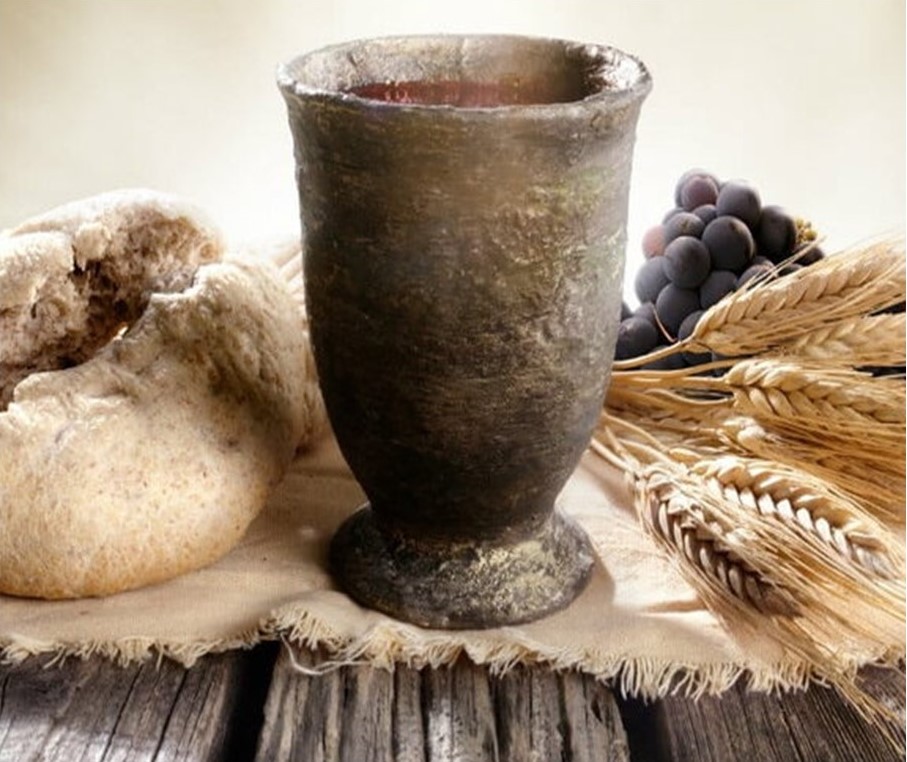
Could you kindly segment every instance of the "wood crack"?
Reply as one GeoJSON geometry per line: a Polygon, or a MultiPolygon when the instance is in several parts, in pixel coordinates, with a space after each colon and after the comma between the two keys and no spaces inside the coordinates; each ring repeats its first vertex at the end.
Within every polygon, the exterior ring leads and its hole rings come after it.
{"type": "Polygon", "coordinates": [[[172,697],[170,704],[159,735],[159,741],[151,757],[152,760],[157,760],[160,754],[166,738],[168,730],[174,717],[179,698],[185,687],[188,671],[184,671],[180,678],[178,686],[172,697]]]}

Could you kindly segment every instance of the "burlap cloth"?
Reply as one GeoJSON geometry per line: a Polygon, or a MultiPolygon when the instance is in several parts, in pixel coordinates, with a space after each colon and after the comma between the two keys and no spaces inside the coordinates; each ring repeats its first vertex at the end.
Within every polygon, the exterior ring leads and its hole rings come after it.
{"type": "MultiPolygon", "coordinates": [[[[476,662],[502,671],[517,663],[544,663],[556,668],[575,668],[612,680],[624,691],[653,697],[672,690],[691,694],[722,691],[748,671],[756,688],[801,685],[809,679],[803,664],[783,658],[771,642],[729,631],[704,609],[696,596],[638,527],[619,473],[588,452],[559,498],[560,508],[577,519],[590,533],[598,558],[590,585],[568,609],[532,624],[488,630],[443,632],[421,629],[359,607],[334,586],[327,570],[327,550],[332,532],[363,500],[362,492],[346,466],[333,439],[328,435],[295,463],[239,546],[215,565],[160,585],[107,598],[59,602],[34,601],[0,596],[0,645],[7,660],[42,652],[107,656],[124,662],[163,654],[189,666],[205,653],[248,646],[265,639],[280,638],[306,646],[325,646],[338,661],[365,661],[387,666],[399,661],[421,666],[449,663],[464,653],[476,662]]],[[[872,658],[869,651],[854,658],[872,658]]]]}

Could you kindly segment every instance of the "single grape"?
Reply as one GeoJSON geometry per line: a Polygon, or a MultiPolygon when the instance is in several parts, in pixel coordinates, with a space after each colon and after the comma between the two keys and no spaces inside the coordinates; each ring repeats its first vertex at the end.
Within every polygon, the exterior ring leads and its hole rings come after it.
{"type": "Polygon", "coordinates": [[[652,324],[643,318],[632,316],[620,322],[615,352],[615,359],[621,360],[639,356],[647,353],[656,347],[659,339],[658,333],[652,324]]]}
{"type": "Polygon", "coordinates": [[[708,225],[711,221],[717,217],[717,211],[714,204],[704,204],[694,209],[693,213],[701,219],[704,225],[708,225]]]}
{"type": "Polygon", "coordinates": [[[705,226],[702,220],[694,214],[687,212],[679,212],[672,217],[664,225],[664,242],[666,247],[672,241],[681,236],[691,236],[697,238],[701,236],[705,226]]]}
{"type": "Polygon", "coordinates": [[[658,225],[649,228],[643,236],[642,241],[642,248],[644,256],[647,258],[663,255],[665,244],[665,230],[663,225],[658,225]]]}
{"type": "Polygon", "coordinates": [[[726,270],[713,270],[702,283],[699,288],[699,296],[700,304],[703,310],[707,309],[715,304],[728,294],[732,292],[736,289],[737,277],[733,272],[726,270]]]}
{"type": "Polygon", "coordinates": [[[759,264],[763,264],[771,267],[773,264],[769,258],[758,255],[752,259],[750,264],[753,265],[759,264]]]}
{"type": "Polygon", "coordinates": [[[798,271],[803,269],[803,265],[799,263],[788,263],[778,269],[778,275],[781,276],[787,275],[798,271]]]}
{"type": "Polygon", "coordinates": [[[746,225],[738,218],[728,215],[721,215],[708,224],[702,234],[702,241],[708,249],[711,256],[712,268],[718,270],[729,270],[739,274],[749,265],[755,253],[755,244],[752,235],[746,225]]]}
{"type": "Polygon", "coordinates": [[[677,339],[681,341],[689,337],[692,333],[696,325],[703,314],[703,310],[699,309],[689,313],[680,324],[677,334],[677,339]]]}
{"type": "Polygon", "coordinates": [[[728,215],[738,218],[752,231],[757,229],[761,213],[761,199],[755,189],[745,183],[734,181],[729,181],[722,186],[715,203],[718,216],[728,215]]]}
{"type": "Polygon", "coordinates": [[[672,283],[668,283],[660,292],[655,302],[656,313],[660,322],[671,336],[676,336],[678,329],[684,318],[700,308],[698,292],[694,290],[681,288],[672,283]]]}
{"type": "Polygon", "coordinates": [[[668,279],[676,286],[687,289],[695,289],[702,283],[709,274],[710,266],[710,254],[705,245],[698,239],[691,236],[680,236],[666,246],[663,258],[665,262],[664,271],[668,279]]]}
{"type": "Polygon", "coordinates": [[[761,280],[765,280],[773,277],[774,271],[772,265],[760,264],[753,264],[740,275],[737,280],[737,289],[741,288],[751,280],[757,277],[761,280]]]}
{"type": "Polygon", "coordinates": [[[755,238],[759,254],[768,258],[776,264],[787,258],[793,253],[797,237],[797,230],[795,220],[779,206],[771,205],[763,207],[756,232],[755,238]]]}
{"type": "Polygon", "coordinates": [[[706,204],[715,204],[718,194],[718,184],[712,177],[702,174],[692,176],[686,180],[680,188],[680,204],[684,209],[691,210],[706,204]]]}
{"type": "Polygon", "coordinates": [[[807,266],[815,263],[824,258],[825,254],[817,244],[811,247],[800,256],[797,261],[800,264],[807,266]]]}
{"type": "MultiPolygon", "coordinates": [[[[677,337],[679,341],[685,340],[692,334],[697,324],[703,313],[703,310],[696,310],[688,315],[681,323],[677,333],[677,337]]],[[[702,364],[711,360],[711,354],[709,351],[699,352],[684,351],[682,355],[687,364],[692,365],[702,364]]]]}
{"type": "Polygon", "coordinates": [[[669,281],[665,271],[665,259],[663,255],[646,260],[637,272],[634,283],[636,295],[641,303],[655,301],[659,293],[669,281]]]}
{"type": "MultiPolygon", "coordinates": [[[[674,197],[675,204],[679,207],[683,208],[682,198],[683,188],[695,178],[702,178],[708,180],[717,189],[720,185],[718,179],[710,173],[700,168],[694,168],[683,173],[675,186],[674,197]]],[[[703,203],[714,203],[714,200],[710,202],[700,202],[703,203]]]]}

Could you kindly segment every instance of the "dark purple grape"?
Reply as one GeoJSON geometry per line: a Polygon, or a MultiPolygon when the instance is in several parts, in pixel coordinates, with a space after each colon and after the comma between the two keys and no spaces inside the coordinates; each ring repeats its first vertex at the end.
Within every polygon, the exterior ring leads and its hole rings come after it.
{"type": "Polygon", "coordinates": [[[771,267],[773,264],[769,258],[757,255],[752,260],[750,264],[753,265],[759,264],[763,264],[767,265],[771,267]]]}
{"type": "Polygon", "coordinates": [[[714,204],[706,204],[700,206],[693,210],[693,213],[701,219],[705,226],[717,217],[717,211],[714,204]]]}
{"type": "Polygon", "coordinates": [[[789,263],[778,269],[778,275],[781,276],[787,275],[798,271],[803,269],[804,265],[797,263],[789,263]]]}
{"type": "Polygon", "coordinates": [[[795,220],[779,206],[770,205],[763,208],[756,232],[755,238],[759,254],[768,258],[776,264],[786,259],[793,253],[797,237],[797,230],[795,220]]]}
{"type": "Polygon", "coordinates": [[[620,320],[622,321],[633,315],[633,312],[624,300],[621,304],[620,320]]]}
{"type": "Polygon", "coordinates": [[[677,339],[681,341],[689,337],[692,333],[696,325],[703,314],[703,310],[695,310],[687,315],[681,323],[677,332],[677,339]]]}
{"type": "MultiPolygon", "coordinates": [[[[703,178],[709,181],[717,189],[720,185],[718,179],[710,173],[700,168],[694,168],[683,173],[675,186],[674,197],[675,204],[679,207],[684,208],[682,197],[683,189],[695,178],[703,178]]],[[[714,203],[714,199],[711,201],[704,201],[699,203],[714,203]]]]}
{"type": "Polygon", "coordinates": [[[750,264],[755,252],[755,244],[752,235],[746,225],[738,218],[728,215],[721,215],[708,224],[702,234],[702,241],[710,251],[712,268],[718,270],[729,270],[739,274],[750,264]]]}
{"type": "Polygon", "coordinates": [[[642,239],[642,247],[643,253],[646,258],[651,258],[655,256],[659,256],[663,254],[665,245],[665,231],[663,225],[658,225],[648,229],[642,239]]]}
{"type": "MultiPolygon", "coordinates": [[[[697,324],[703,313],[701,309],[689,314],[681,323],[677,333],[678,340],[681,341],[689,337],[693,332],[697,324]]],[[[682,355],[687,364],[692,365],[702,364],[711,360],[711,353],[707,351],[699,353],[684,351],[682,355]]]]}
{"type": "Polygon", "coordinates": [[[634,283],[636,295],[641,303],[655,301],[659,293],[670,281],[665,272],[665,259],[662,255],[646,260],[637,272],[634,283]]]}
{"type": "Polygon", "coordinates": [[[705,226],[701,219],[694,214],[687,212],[679,212],[672,217],[668,222],[664,224],[664,242],[666,247],[672,241],[681,236],[691,236],[695,238],[700,238],[705,226]]]}
{"type": "Polygon", "coordinates": [[[765,280],[773,276],[774,271],[772,265],[760,264],[753,264],[740,275],[737,280],[737,289],[741,288],[751,280],[757,277],[761,280],[765,280]]]}
{"type": "Polygon", "coordinates": [[[656,311],[659,320],[669,334],[675,336],[684,318],[700,308],[698,295],[697,291],[678,287],[671,282],[661,290],[655,302],[656,311]]]}
{"type": "Polygon", "coordinates": [[[758,193],[750,186],[744,183],[730,180],[721,187],[715,205],[719,217],[723,215],[733,216],[744,222],[751,231],[757,230],[761,212],[761,200],[758,193]]]}
{"type": "Polygon", "coordinates": [[[665,262],[664,271],[668,279],[676,286],[687,289],[695,289],[705,280],[710,270],[710,252],[700,240],[691,236],[682,236],[670,242],[666,247],[664,257],[665,262]]]}
{"type": "Polygon", "coordinates": [[[817,262],[825,257],[824,253],[818,245],[814,245],[804,252],[797,260],[798,263],[807,266],[817,262]]]}
{"type": "Polygon", "coordinates": [[[685,181],[680,188],[680,204],[684,209],[691,210],[706,204],[713,204],[717,201],[718,189],[718,184],[712,177],[705,175],[694,175],[685,181]]]}
{"type": "Polygon", "coordinates": [[[732,292],[736,289],[737,277],[733,272],[726,270],[712,270],[699,288],[699,296],[700,304],[703,310],[707,309],[715,304],[728,294],[732,292]]]}
{"type": "Polygon", "coordinates": [[[618,331],[615,353],[615,359],[621,360],[639,356],[647,353],[656,347],[659,340],[658,332],[652,324],[643,318],[633,316],[621,321],[618,331]]]}

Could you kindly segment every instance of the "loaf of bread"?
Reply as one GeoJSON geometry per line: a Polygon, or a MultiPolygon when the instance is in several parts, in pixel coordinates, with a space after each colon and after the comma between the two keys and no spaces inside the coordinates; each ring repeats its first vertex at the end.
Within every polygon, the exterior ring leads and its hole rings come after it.
{"type": "Polygon", "coordinates": [[[15,321],[17,339],[0,332],[6,358],[14,357],[15,374],[44,363],[47,356],[63,356],[68,368],[33,374],[12,385],[12,400],[0,414],[0,593],[55,598],[105,595],[165,580],[212,562],[235,545],[283,475],[298,446],[310,440],[325,422],[301,311],[276,267],[262,258],[226,256],[222,261],[198,265],[221,252],[213,230],[157,196],[130,208],[129,216],[110,216],[108,200],[92,201],[57,218],[75,221],[55,226],[46,217],[5,234],[5,260],[0,258],[0,293],[13,308],[0,308],[0,320],[15,321]],[[60,252],[75,251],[75,268],[85,274],[94,262],[103,262],[87,292],[65,277],[66,258],[60,252]],[[117,315],[109,324],[106,310],[78,307],[85,293],[97,294],[117,315]],[[140,314],[125,332],[92,351],[112,325],[126,325],[136,310],[140,314]],[[72,330],[56,331],[46,317],[55,309],[72,330]],[[30,299],[37,306],[32,323],[17,311],[30,299]],[[125,315],[117,311],[118,298],[129,304],[125,315]],[[44,279],[38,261],[51,261],[44,279]],[[18,256],[28,267],[15,267],[18,256]]]}

